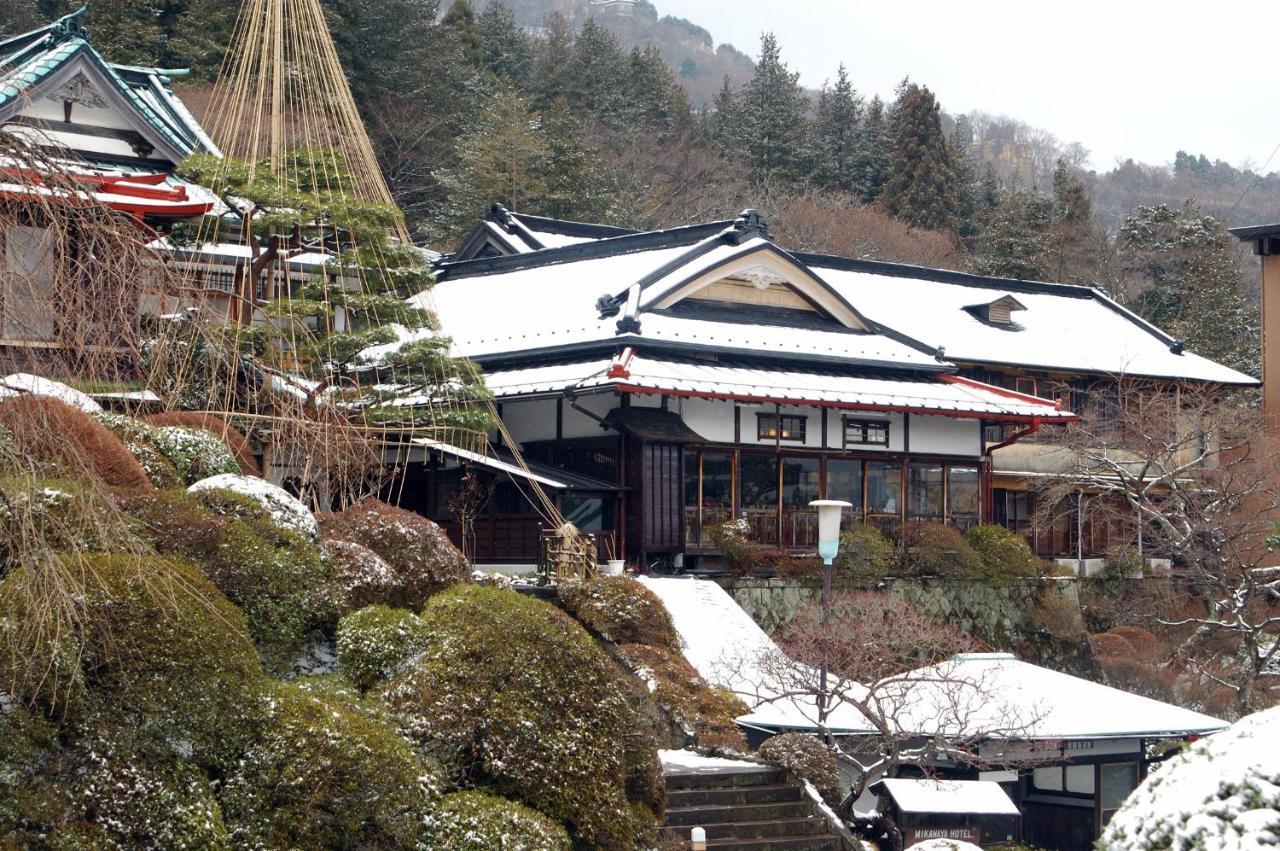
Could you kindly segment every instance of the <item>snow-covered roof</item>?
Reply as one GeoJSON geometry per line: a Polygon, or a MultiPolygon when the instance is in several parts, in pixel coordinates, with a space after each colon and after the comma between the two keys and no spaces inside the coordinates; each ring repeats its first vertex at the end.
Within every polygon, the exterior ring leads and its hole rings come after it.
{"type": "Polygon", "coordinates": [[[962,719],[942,722],[947,725],[966,723],[970,733],[1005,729],[1014,733],[1010,738],[1032,740],[1123,738],[1201,734],[1223,729],[1225,722],[1203,714],[1018,660],[1009,653],[975,653],[959,655],[943,664],[914,672],[909,703],[897,718],[903,729],[931,736],[938,731],[940,718],[962,719]]]}
{"type": "Polygon", "coordinates": [[[902,812],[997,815],[1020,815],[1019,810],[998,783],[991,781],[965,781],[930,779],[889,778],[879,781],[875,786],[883,788],[902,812]]]}
{"type": "Polygon", "coordinates": [[[3,395],[29,394],[52,397],[84,412],[92,414],[102,412],[102,407],[92,397],[63,383],[28,373],[13,373],[0,378],[0,389],[10,392],[3,395]]]}
{"type": "Polygon", "coordinates": [[[657,358],[639,354],[627,359],[599,359],[491,372],[486,377],[486,386],[499,398],[610,389],[623,392],[689,396],[753,402],[827,406],[855,410],[893,410],[990,419],[1064,419],[1072,416],[1052,403],[946,374],[898,379],[866,377],[828,372],[809,372],[657,358]]]}
{"type": "Polygon", "coordinates": [[[1179,378],[1234,384],[1256,384],[1256,379],[1182,349],[1173,339],[1093,288],[994,279],[897,265],[799,255],[866,316],[931,347],[941,347],[949,361],[1010,365],[1054,371],[1099,373],[1140,377],[1179,378]],[[994,301],[1011,296],[1026,309],[1019,310],[1012,325],[987,322],[965,308],[994,301]]]}
{"type": "Polygon", "coordinates": [[[1113,851],[1144,851],[1155,848],[1184,849],[1214,849],[1218,851],[1273,851],[1280,843],[1280,706],[1242,718],[1226,730],[1198,742],[1153,771],[1110,820],[1099,845],[1113,851]]]}

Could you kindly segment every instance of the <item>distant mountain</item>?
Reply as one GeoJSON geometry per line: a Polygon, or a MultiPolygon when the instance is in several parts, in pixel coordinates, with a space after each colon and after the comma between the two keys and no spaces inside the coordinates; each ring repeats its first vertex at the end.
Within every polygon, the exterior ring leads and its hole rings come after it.
{"type": "MultiPolygon", "coordinates": [[[[710,32],[692,21],[668,15],[660,16],[653,3],[643,0],[505,0],[523,26],[532,31],[538,31],[546,17],[553,12],[560,12],[576,29],[589,17],[593,17],[613,33],[625,48],[651,45],[657,48],[666,62],[675,72],[695,108],[709,106],[727,76],[735,87],[745,84],[754,74],[754,61],[731,44],[716,45],[710,32]]],[[[480,0],[475,5],[482,11],[490,0],[480,0]]]]}

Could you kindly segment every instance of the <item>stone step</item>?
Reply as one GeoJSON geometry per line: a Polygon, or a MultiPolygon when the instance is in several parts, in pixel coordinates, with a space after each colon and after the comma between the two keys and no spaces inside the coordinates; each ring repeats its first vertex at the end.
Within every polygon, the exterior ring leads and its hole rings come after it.
{"type": "Polygon", "coordinates": [[[703,788],[718,788],[748,786],[775,785],[786,782],[788,778],[784,771],[762,767],[758,770],[750,770],[708,773],[673,773],[664,775],[666,786],[669,790],[703,788]]]}
{"type": "Polygon", "coordinates": [[[792,838],[778,838],[756,839],[728,838],[707,841],[707,849],[722,849],[726,851],[842,851],[842,841],[834,835],[825,836],[808,836],[792,838]]]}
{"type": "Polygon", "coordinates": [[[744,786],[725,788],[672,789],[668,786],[667,807],[676,809],[691,807],[772,803],[798,801],[804,800],[802,787],[793,783],[776,783],[778,784],[744,786]]]}
{"type": "MultiPolygon", "coordinates": [[[[786,838],[804,837],[826,832],[828,826],[825,820],[813,817],[721,822],[699,824],[705,831],[708,839],[726,839],[730,838],[747,839],[786,838]]],[[[662,830],[667,835],[679,838],[688,838],[690,826],[668,827],[662,830]]]]}
{"type": "Polygon", "coordinates": [[[756,804],[714,805],[675,808],[668,806],[666,810],[667,825],[676,826],[691,826],[712,823],[721,823],[731,820],[742,821],[802,817],[810,815],[812,811],[812,804],[805,800],[785,802],[773,802],[756,804]]]}

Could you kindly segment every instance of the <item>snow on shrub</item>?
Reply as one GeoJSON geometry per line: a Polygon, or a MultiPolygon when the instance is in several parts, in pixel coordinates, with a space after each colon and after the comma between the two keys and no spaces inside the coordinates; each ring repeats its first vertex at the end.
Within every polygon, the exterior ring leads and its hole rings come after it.
{"type": "Polygon", "coordinates": [[[324,539],[321,543],[322,552],[329,563],[330,582],[328,592],[338,613],[345,614],[391,598],[396,586],[396,574],[386,560],[367,547],[351,541],[324,539]]]}
{"type": "Polygon", "coordinates": [[[218,791],[232,847],[259,848],[355,848],[418,849],[432,798],[439,793],[439,781],[435,773],[417,758],[411,746],[395,729],[337,697],[283,682],[271,694],[259,734],[218,791]]]}
{"type": "Polygon", "coordinates": [[[97,419],[111,431],[137,460],[144,470],[152,484],[158,488],[172,488],[184,483],[174,464],[157,445],[155,431],[152,427],[134,418],[116,413],[103,412],[96,415],[97,419]]]}
{"type": "Polygon", "coordinates": [[[421,515],[369,498],[343,511],[323,516],[323,525],[326,539],[350,541],[369,548],[385,560],[394,572],[396,581],[388,597],[377,601],[396,608],[419,609],[432,594],[467,579],[470,572],[466,560],[439,526],[421,515]]]}
{"type": "Polygon", "coordinates": [[[239,466],[239,472],[252,476],[261,476],[261,469],[246,435],[220,418],[208,413],[193,411],[169,411],[143,417],[146,423],[153,426],[178,426],[201,429],[210,432],[227,445],[239,466]]]}
{"type": "Polygon", "coordinates": [[[121,441],[91,415],[48,396],[25,395],[0,400],[0,425],[7,429],[19,455],[53,467],[63,475],[96,478],[108,486],[128,490],[150,490],[152,486],[146,472],[121,441]]]}
{"type": "Polygon", "coordinates": [[[228,490],[216,489],[194,493],[163,492],[122,500],[121,507],[138,520],[138,533],[162,555],[181,557],[201,567],[217,588],[244,612],[252,639],[267,663],[275,671],[287,672],[314,631],[331,628],[338,616],[330,590],[330,563],[310,539],[281,525],[261,502],[228,490]]]}
{"type": "Polygon", "coordinates": [[[200,493],[208,491],[225,490],[253,499],[265,508],[276,522],[288,529],[304,535],[313,541],[319,536],[319,526],[313,513],[301,502],[282,488],[255,477],[226,473],[195,482],[187,490],[192,493],[200,493]]]}
{"type": "Polygon", "coordinates": [[[70,552],[108,549],[114,544],[108,531],[112,526],[109,509],[100,497],[74,481],[62,479],[47,479],[16,475],[0,477],[0,576],[4,575],[11,563],[15,567],[34,549],[70,552]]]}
{"type": "Polygon", "coordinates": [[[521,804],[477,790],[468,790],[447,795],[434,805],[423,838],[424,844],[435,851],[569,851],[572,847],[568,834],[562,825],[521,804]]]}
{"type": "Polygon", "coordinates": [[[627,749],[623,744],[642,724],[630,707],[612,663],[586,631],[553,605],[511,591],[461,584],[431,598],[421,615],[427,627],[427,649],[412,666],[384,686],[380,693],[424,752],[441,760],[458,780],[482,780],[504,796],[512,797],[569,826],[577,841],[588,846],[622,849],[645,848],[655,837],[656,814],[625,796],[630,760],[656,761],[656,746],[627,749]]]}
{"type": "Polygon", "coordinates": [[[892,542],[877,527],[867,524],[857,523],[841,533],[839,552],[833,564],[836,576],[843,580],[855,583],[874,583],[893,573],[896,560],[896,551],[892,542]]]}
{"type": "Polygon", "coordinates": [[[420,618],[411,611],[374,605],[359,610],[342,618],[338,623],[336,641],[339,669],[357,688],[363,691],[397,674],[425,649],[427,638],[425,626],[420,618]]]}
{"type": "Polygon", "coordinates": [[[802,733],[785,733],[768,738],[757,750],[760,759],[783,768],[814,786],[825,802],[834,808],[839,805],[843,796],[841,791],[839,770],[834,753],[815,736],[802,733]]]}
{"type": "Polygon", "coordinates": [[[652,697],[685,737],[700,747],[721,751],[746,752],[748,748],[746,740],[734,721],[735,716],[746,714],[748,707],[735,697],[711,688],[677,649],[638,644],[618,645],[618,653],[629,669],[647,685],[652,697]]]}
{"type": "Polygon", "coordinates": [[[248,636],[242,613],[192,567],[156,558],[91,554],[62,557],[56,564],[26,565],[0,579],[0,679],[17,700],[36,703],[53,713],[66,712],[69,719],[109,719],[123,728],[136,728],[160,742],[177,743],[201,765],[222,765],[244,744],[254,725],[253,714],[265,682],[261,666],[248,636]],[[48,618],[48,584],[55,573],[56,580],[77,590],[65,596],[64,635],[57,639],[30,629],[48,618]]]}
{"type": "Polygon", "coordinates": [[[982,561],[960,532],[954,528],[943,524],[924,521],[909,521],[900,528],[899,535],[906,575],[964,579],[981,576],[982,561]]]}
{"type": "MultiPolygon", "coordinates": [[[[224,474],[239,474],[240,467],[228,446],[214,434],[203,429],[177,426],[153,427],[154,443],[161,452],[174,466],[182,482],[188,485],[224,474]]],[[[262,481],[254,477],[248,477],[254,481],[262,481]]]]}
{"type": "Polygon", "coordinates": [[[669,614],[663,604],[648,588],[629,576],[600,576],[586,581],[565,583],[559,589],[559,596],[566,609],[579,621],[607,640],[616,643],[637,643],[679,650],[679,639],[669,614]]]}
{"type": "Polygon", "coordinates": [[[1106,851],[1151,851],[1209,849],[1216,851],[1245,851],[1280,846],[1280,706],[1242,718],[1226,730],[1203,739],[1155,769],[1113,816],[1097,845],[1106,851]]]}

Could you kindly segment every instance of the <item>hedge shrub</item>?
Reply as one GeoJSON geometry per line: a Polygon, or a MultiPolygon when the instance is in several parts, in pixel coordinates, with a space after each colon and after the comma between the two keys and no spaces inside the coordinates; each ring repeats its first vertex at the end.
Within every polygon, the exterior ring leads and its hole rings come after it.
{"type": "Polygon", "coordinates": [[[839,805],[843,796],[841,789],[838,765],[834,753],[815,736],[802,733],[785,733],[768,738],[757,750],[760,759],[783,768],[800,778],[811,783],[827,803],[834,808],[839,805]]]}
{"type": "Polygon", "coordinates": [[[427,650],[410,668],[384,686],[381,693],[423,751],[445,763],[459,782],[482,782],[568,825],[577,840],[589,846],[620,849],[643,848],[655,837],[656,814],[630,806],[625,794],[627,750],[618,744],[639,726],[609,660],[586,631],[556,607],[512,591],[461,584],[431,598],[422,614],[428,633],[427,650]]]}
{"type": "Polygon", "coordinates": [[[182,483],[190,485],[200,480],[223,474],[239,474],[240,466],[227,445],[214,434],[203,429],[177,426],[153,427],[155,445],[175,469],[182,483]]]}
{"type": "Polygon", "coordinates": [[[116,436],[141,465],[153,485],[158,488],[172,488],[184,483],[173,463],[156,443],[155,429],[141,421],[125,415],[102,411],[94,416],[116,436]]]}
{"type": "Polygon", "coordinates": [[[255,477],[236,474],[224,473],[199,480],[188,488],[189,493],[198,494],[201,499],[215,508],[226,498],[222,495],[228,492],[242,499],[232,501],[233,505],[241,505],[246,498],[255,502],[268,513],[274,522],[291,532],[304,536],[313,541],[319,537],[319,526],[311,510],[295,497],[282,488],[255,477]]]}
{"type": "Polygon", "coordinates": [[[337,625],[336,648],[339,670],[362,692],[397,674],[426,649],[427,635],[425,625],[419,617],[411,611],[374,605],[359,610],[342,618],[337,625]]]}
{"type": "Polygon", "coordinates": [[[395,574],[395,581],[386,598],[377,601],[396,608],[420,609],[431,595],[470,577],[470,569],[464,557],[438,525],[421,515],[369,498],[343,511],[323,516],[322,521],[325,538],[349,541],[367,547],[385,560],[395,574]]]}
{"type": "Polygon", "coordinates": [[[249,738],[265,680],[241,612],[195,569],[180,563],[136,556],[91,554],[64,557],[56,562],[19,568],[0,580],[0,682],[12,685],[14,698],[39,704],[78,723],[111,723],[138,730],[157,741],[179,743],[200,766],[224,765],[249,738]],[[64,609],[49,611],[50,582],[62,587],[64,609]],[[50,638],[60,626],[63,635],[57,642],[50,638]]]}
{"type": "Polygon", "coordinates": [[[896,550],[893,543],[875,526],[857,523],[842,532],[840,539],[840,550],[833,563],[834,575],[841,580],[859,584],[877,581],[893,573],[896,566],[896,550]]]}
{"type": "Polygon", "coordinates": [[[1042,571],[1042,563],[1019,534],[999,525],[980,525],[969,528],[964,534],[964,539],[976,554],[981,565],[980,574],[983,579],[998,582],[1037,577],[1042,571]]]}
{"type": "Polygon", "coordinates": [[[330,579],[326,592],[340,615],[391,599],[397,583],[395,572],[385,559],[364,545],[353,542],[326,538],[321,541],[321,550],[328,562],[330,579]]]}
{"type": "Polygon", "coordinates": [[[679,651],[668,648],[638,644],[618,645],[618,653],[630,670],[646,682],[654,699],[671,719],[695,745],[714,750],[746,752],[749,748],[743,734],[733,719],[749,711],[747,706],[730,693],[725,693],[709,686],[679,651]]]}
{"type": "Polygon", "coordinates": [[[34,550],[69,552],[109,549],[119,542],[113,539],[117,524],[104,500],[75,480],[36,478],[20,475],[0,477],[0,577],[12,566],[16,567],[34,550]]]}
{"type": "Polygon", "coordinates": [[[735,574],[749,574],[759,568],[763,554],[761,546],[751,539],[751,530],[749,522],[743,517],[711,527],[708,531],[709,536],[722,557],[727,568],[735,574]]]}
{"type": "Polygon", "coordinates": [[[899,533],[903,573],[908,576],[953,578],[960,579],[981,576],[982,566],[981,559],[957,529],[943,524],[920,521],[911,521],[903,525],[899,533]]]}
{"type": "Polygon", "coordinates": [[[49,396],[21,395],[0,400],[0,425],[7,429],[19,454],[54,466],[65,476],[89,475],[112,487],[127,490],[150,490],[152,485],[144,469],[118,438],[93,416],[49,396]]]}
{"type": "Polygon", "coordinates": [[[358,848],[417,849],[432,799],[440,791],[439,778],[417,758],[409,742],[394,729],[334,697],[282,682],[272,692],[260,732],[220,788],[219,795],[228,832],[234,847],[269,848],[358,848]]]}
{"type": "Polygon", "coordinates": [[[144,422],[154,426],[177,426],[202,429],[210,432],[227,445],[238,464],[240,473],[252,476],[261,476],[261,468],[244,433],[229,424],[224,420],[211,414],[194,411],[169,411],[143,417],[144,422]]]}
{"type": "Polygon", "coordinates": [[[570,851],[572,847],[568,834],[562,825],[523,805],[479,790],[469,790],[446,795],[433,806],[423,838],[425,847],[438,851],[570,851]]]}
{"type": "Polygon", "coordinates": [[[564,583],[559,590],[560,598],[565,607],[576,619],[607,640],[618,644],[633,643],[664,647],[673,650],[679,650],[679,638],[669,614],[659,598],[639,581],[625,576],[599,576],[584,582],[564,583]]]}

